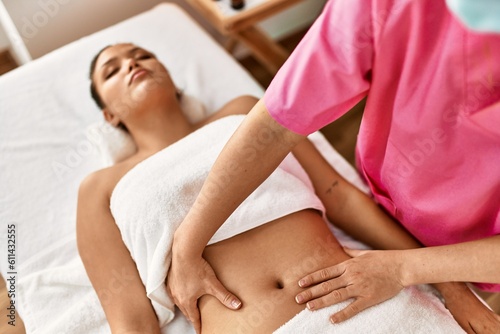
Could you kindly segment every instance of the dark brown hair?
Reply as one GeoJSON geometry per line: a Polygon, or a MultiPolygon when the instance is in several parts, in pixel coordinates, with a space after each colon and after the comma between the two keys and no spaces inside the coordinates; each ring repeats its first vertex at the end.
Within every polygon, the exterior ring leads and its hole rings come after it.
{"type": "Polygon", "coordinates": [[[101,98],[95,86],[93,78],[97,61],[99,57],[107,48],[111,47],[111,45],[108,45],[100,50],[94,57],[92,60],[90,65],[89,78],[91,82],[90,89],[91,96],[100,109],[104,109],[105,107],[104,103],[101,98]]]}

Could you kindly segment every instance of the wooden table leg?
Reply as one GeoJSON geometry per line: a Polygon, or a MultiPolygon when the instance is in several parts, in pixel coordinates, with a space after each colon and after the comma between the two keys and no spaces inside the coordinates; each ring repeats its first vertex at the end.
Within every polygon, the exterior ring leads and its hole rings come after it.
{"type": "Polygon", "coordinates": [[[289,54],[286,50],[274,41],[257,27],[250,27],[234,34],[234,37],[247,46],[255,56],[266,68],[270,73],[275,74],[287,59],[289,54]]]}

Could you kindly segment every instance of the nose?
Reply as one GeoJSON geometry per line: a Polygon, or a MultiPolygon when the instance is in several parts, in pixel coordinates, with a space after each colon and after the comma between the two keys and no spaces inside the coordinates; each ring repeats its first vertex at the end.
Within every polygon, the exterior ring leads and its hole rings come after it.
{"type": "Polygon", "coordinates": [[[128,61],[128,67],[130,73],[134,68],[135,68],[139,66],[139,65],[134,58],[130,58],[128,61]]]}

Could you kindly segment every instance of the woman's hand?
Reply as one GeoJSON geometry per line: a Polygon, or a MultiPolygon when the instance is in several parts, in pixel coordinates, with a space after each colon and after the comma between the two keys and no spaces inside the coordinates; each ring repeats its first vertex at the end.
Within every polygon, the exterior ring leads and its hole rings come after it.
{"type": "Polygon", "coordinates": [[[436,284],[435,286],[444,298],[446,307],[450,312],[461,327],[468,333],[479,333],[483,334],[492,333],[500,333],[500,316],[496,314],[484,305],[472,292],[464,283],[453,282],[455,283],[444,283],[436,284]]]}
{"type": "Polygon", "coordinates": [[[476,304],[472,304],[456,301],[453,306],[451,303],[446,302],[446,306],[455,319],[459,324],[467,333],[490,334],[500,333],[500,316],[496,314],[485,306],[478,300],[476,304]]]}
{"type": "Polygon", "coordinates": [[[201,333],[201,321],[200,314],[197,303],[199,298],[206,294],[212,295],[218,299],[222,304],[231,309],[235,310],[241,308],[241,303],[238,298],[228,291],[225,288],[218,279],[209,263],[202,257],[184,258],[177,256],[173,250],[172,262],[167,277],[167,289],[174,302],[182,312],[193,324],[197,333],[201,333]]]}
{"type": "Polygon", "coordinates": [[[296,301],[300,304],[307,302],[307,307],[312,310],[336,304],[354,297],[354,301],[342,310],[331,316],[330,320],[335,323],[341,322],[350,318],[367,308],[382,302],[391,298],[401,291],[404,287],[401,280],[400,265],[400,251],[362,251],[345,249],[346,253],[353,258],[331,267],[313,273],[303,278],[299,282],[300,287],[311,287],[296,296],[296,301]]]}

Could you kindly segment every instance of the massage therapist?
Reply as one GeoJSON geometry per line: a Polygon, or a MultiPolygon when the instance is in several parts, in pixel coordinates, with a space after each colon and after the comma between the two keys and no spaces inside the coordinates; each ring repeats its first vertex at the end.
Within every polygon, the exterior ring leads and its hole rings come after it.
{"type": "MultiPolygon", "coordinates": [[[[307,308],[316,309],[352,298],[354,302],[331,318],[332,322],[342,321],[397,294],[403,287],[417,284],[448,282],[472,282],[485,291],[500,293],[500,0],[329,0],[321,15],[274,79],[263,98],[253,109],[225,147],[215,164],[195,204],[176,233],[173,248],[174,277],[183,277],[169,286],[192,317],[197,315],[195,288],[215,296],[228,307],[238,298],[225,289],[215,276],[205,276],[206,268],[199,267],[202,251],[210,238],[232,212],[278,165],[297,143],[309,134],[336,120],[367,95],[367,100],[356,149],[358,171],[370,188],[374,200],[425,247],[417,249],[374,251],[348,251],[352,259],[302,278],[297,284],[305,288],[296,298],[297,303],[307,303],[307,308]]],[[[499,331],[500,317],[492,312],[480,315],[489,319],[461,325],[469,332],[499,331]]],[[[364,227],[347,228],[350,233],[362,239],[364,227]]]]}

